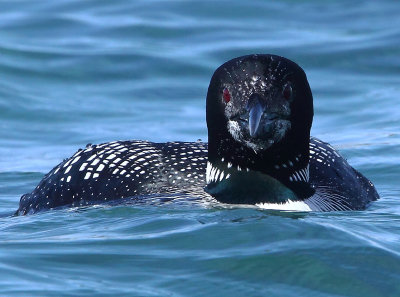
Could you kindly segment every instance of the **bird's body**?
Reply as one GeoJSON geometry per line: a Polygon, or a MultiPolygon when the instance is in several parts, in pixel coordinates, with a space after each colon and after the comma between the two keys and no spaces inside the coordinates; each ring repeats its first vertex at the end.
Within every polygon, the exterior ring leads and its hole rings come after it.
{"type": "MultiPolygon", "coordinates": [[[[90,145],[86,148],[78,151],[71,157],[65,160],[50,171],[32,192],[23,196],[20,203],[19,214],[26,214],[63,206],[81,206],[121,199],[139,197],[140,200],[146,199],[146,195],[160,194],[164,196],[170,194],[189,195],[193,200],[198,199],[213,198],[203,189],[207,186],[206,177],[207,160],[208,158],[207,143],[199,142],[186,142],[154,143],[146,141],[117,141],[98,145],[90,145]]],[[[310,145],[311,154],[309,172],[300,172],[293,174],[293,179],[305,179],[309,175],[310,183],[317,192],[303,201],[294,201],[290,199],[285,203],[269,202],[268,191],[264,192],[264,201],[255,199],[250,195],[241,200],[234,200],[235,193],[231,193],[231,203],[244,204],[255,204],[261,208],[308,211],[323,211],[361,209],[365,208],[369,202],[374,200],[376,193],[372,184],[358,172],[348,165],[346,161],[333,147],[315,138],[311,138],[310,145]],[[357,186],[360,181],[365,186],[362,190],[357,186]],[[363,195],[356,196],[359,191],[364,191],[363,195]],[[342,186],[352,182],[352,187],[342,186]],[[360,199],[348,199],[354,196],[360,199]],[[362,199],[365,195],[369,199],[362,199]]],[[[246,168],[239,170],[231,167],[230,172],[221,172],[213,178],[224,180],[233,171],[249,174],[246,168]]],[[[289,162],[284,165],[290,168],[293,163],[289,162]]],[[[285,187],[276,181],[279,186],[285,191],[285,187]]],[[[244,187],[242,180],[238,187],[244,187]]]]}

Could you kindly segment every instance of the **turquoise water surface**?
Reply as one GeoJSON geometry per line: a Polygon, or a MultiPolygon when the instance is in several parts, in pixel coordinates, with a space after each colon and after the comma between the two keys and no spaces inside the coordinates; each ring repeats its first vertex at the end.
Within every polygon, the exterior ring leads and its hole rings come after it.
{"type": "Polygon", "coordinates": [[[13,1],[0,1],[0,296],[400,296],[400,188],[399,184],[400,142],[400,1],[366,1],[157,1],[85,1],[69,0],[13,1]],[[290,213],[243,208],[197,207],[175,205],[155,206],[145,205],[99,206],[43,212],[36,215],[13,217],[21,195],[32,190],[51,168],[86,144],[127,139],[146,139],[159,142],[171,140],[194,141],[207,138],[205,119],[205,98],[210,77],[215,69],[229,58],[252,53],[271,53],[285,56],[299,63],[306,70],[314,96],[315,117],[311,134],[335,145],[351,164],[374,182],[382,198],[365,211],[326,213],[290,213]]]}

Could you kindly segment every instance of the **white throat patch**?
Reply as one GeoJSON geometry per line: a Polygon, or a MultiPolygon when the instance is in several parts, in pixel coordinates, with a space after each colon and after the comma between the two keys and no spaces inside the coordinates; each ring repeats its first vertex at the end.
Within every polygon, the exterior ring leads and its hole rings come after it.
{"type": "Polygon", "coordinates": [[[206,183],[209,184],[213,182],[221,181],[224,179],[229,179],[231,175],[229,174],[231,173],[227,173],[215,167],[208,161],[207,163],[206,174],[206,183]]]}

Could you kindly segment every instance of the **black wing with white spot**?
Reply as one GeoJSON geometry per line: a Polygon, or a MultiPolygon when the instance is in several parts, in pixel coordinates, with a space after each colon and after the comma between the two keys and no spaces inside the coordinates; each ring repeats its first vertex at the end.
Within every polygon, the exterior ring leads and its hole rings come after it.
{"type": "Polygon", "coordinates": [[[187,192],[193,194],[204,194],[205,177],[207,158],[207,144],[200,142],[183,142],[155,143],[144,141],[117,141],[98,145],[91,145],[86,148],[75,153],[71,158],[67,159],[50,171],[41,181],[33,192],[23,195],[20,201],[19,214],[33,213],[44,209],[48,209],[65,205],[78,206],[91,204],[97,201],[106,201],[149,194],[187,192]]]}
{"type": "Polygon", "coordinates": [[[379,196],[373,184],[365,177],[351,166],[348,163],[331,145],[316,138],[311,138],[310,145],[310,160],[309,165],[310,183],[315,190],[315,194],[311,197],[305,200],[312,210],[324,211],[347,210],[359,210],[364,209],[371,202],[377,200],[379,196]]]}

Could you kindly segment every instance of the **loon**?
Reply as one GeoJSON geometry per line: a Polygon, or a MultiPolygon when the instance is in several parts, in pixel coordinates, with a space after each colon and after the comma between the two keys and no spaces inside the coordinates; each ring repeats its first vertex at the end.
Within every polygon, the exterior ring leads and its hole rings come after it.
{"type": "Polygon", "coordinates": [[[305,73],[302,68],[292,61],[280,56],[265,54],[255,54],[235,58],[221,65],[212,76],[208,90],[206,102],[206,117],[208,132],[208,144],[203,142],[178,142],[156,143],[145,141],[117,141],[95,145],[88,145],[52,169],[32,192],[22,196],[17,214],[23,215],[63,206],[73,207],[128,198],[140,201],[151,195],[187,194],[202,199],[210,197],[218,202],[233,204],[250,204],[269,209],[309,211],[331,211],[362,210],[379,197],[374,185],[365,177],[351,166],[330,144],[310,136],[313,114],[313,96],[305,73]]]}

